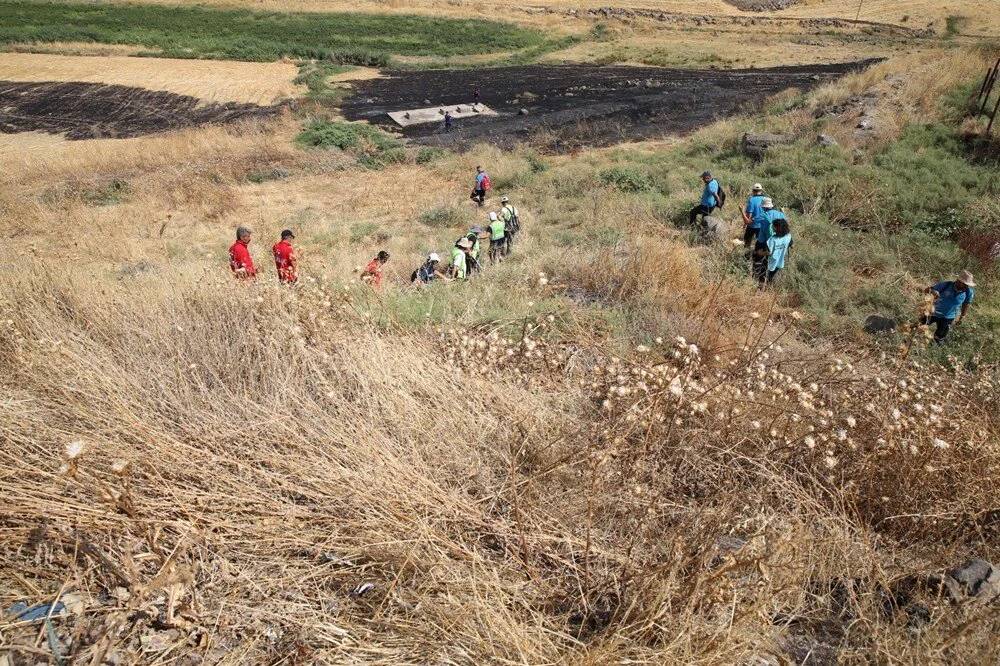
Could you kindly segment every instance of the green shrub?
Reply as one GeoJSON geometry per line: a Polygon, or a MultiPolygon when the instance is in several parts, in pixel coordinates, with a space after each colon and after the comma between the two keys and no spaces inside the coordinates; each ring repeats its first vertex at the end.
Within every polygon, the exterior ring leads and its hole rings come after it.
{"type": "Polygon", "coordinates": [[[307,147],[324,149],[335,148],[353,153],[362,166],[373,169],[380,169],[388,165],[405,161],[406,155],[402,143],[376,128],[364,123],[352,123],[333,121],[313,120],[298,136],[296,140],[299,144],[307,147]]]}
{"type": "Polygon", "coordinates": [[[442,157],[446,154],[445,150],[439,148],[429,147],[421,147],[416,155],[415,160],[416,164],[427,164],[436,160],[442,157]]]}
{"type": "Polygon", "coordinates": [[[363,223],[356,223],[351,226],[349,239],[351,243],[356,244],[360,243],[366,239],[374,236],[378,229],[378,225],[372,222],[367,222],[363,223]]]}
{"type": "Polygon", "coordinates": [[[649,191],[654,188],[654,182],[649,173],[636,167],[627,166],[625,167],[614,167],[601,172],[601,181],[623,192],[635,193],[649,191]]]}
{"type": "Polygon", "coordinates": [[[129,183],[122,179],[116,178],[101,186],[84,190],[81,194],[81,198],[88,204],[96,206],[102,206],[113,205],[119,203],[127,197],[131,190],[129,183]]]}
{"type": "Polygon", "coordinates": [[[454,206],[439,206],[426,211],[420,214],[419,219],[420,223],[430,227],[441,228],[450,228],[457,227],[463,224],[465,218],[462,210],[454,206]]]}

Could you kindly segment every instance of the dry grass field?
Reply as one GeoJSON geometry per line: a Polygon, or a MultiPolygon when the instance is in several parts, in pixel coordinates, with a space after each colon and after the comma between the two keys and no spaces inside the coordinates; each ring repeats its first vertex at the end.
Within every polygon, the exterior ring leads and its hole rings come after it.
{"type": "Polygon", "coordinates": [[[56,81],[112,84],[166,91],[196,97],[208,102],[246,102],[266,105],[302,94],[304,88],[293,83],[298,68],[292,63],[254,63],[143,58],[110,55],[92,56],[73,56],[26,53],[6,53],[0,61],[0,81],[56,81]]]}
{"type": "MultiPolygon", "coordinates": [[[[932,161],[959,160],[931,139],[910,151],[916,128],[959,126],[943,101],[978,78],[997,53],[949,42],[853,41],[832,36],[829,43],[728,55],[733,66],[893,56],[885,62],[802,95],[793,91],[678,139],[556,154],[479,145],[461,153],[405,146],[394,161],[373,166],[353,150],[303,148],[295,141],[305,122],[336,118],[312,99],[268,122],[199,127],[135,138],[70,141],[44,134],[0,134],[0,618],[0,664],[677,664],[998,663],[996,579],[966,589],[939,576],[972,557],[1000,563],[996,486],[1000,479],[1000,374],[970,342],[997,322],[996,266],[975,264],[942,238],[839,226],[830,198],[864,198],[866,183],[850,181],[862,166],[903,175],[898,192],[926,189],[928,199],[980,187],[970,209],[985,224],[1000,221],[1000,188],[988,174],[951,183],[932,161]],[[741,194],[756,179],[782,193],[812,187],[792,209],[796,243],[790,281],[763,292],[750,283],[738,249],[703,243],[676,221],[697,197],[702,168],[716,169],[735,192],[722,217],[733,224],[741,194]],[[918,328],[882,344],[848,328],[823,328],[824,308],[846,319],[833,292],[841,290],[915,314],[925,305],[918,287],[968,264],[982,285],[955,347],[934,350],[918,328]],[[446,254],[458,233],[486,218],[467,198],[475,164],[486,164],[500,193],[512,194],[525,226],[512,257],[469,282],[410,287],[409,276],[429,251],[446,254]],[[283,289],[276,281],[269,248],[282,228],[294,228],[303,268],[299,286],[283,289]],[[259,280],[237,284],[225,257],[237,225],[252,226],[259,280]],[[743,131],[788,132],[797,143],[758,165],[738,153],[743,131]],[[360,283],[357,270],[380,248],[392,252],[381,291],[360,283]],[[59,599],[68,607],[47,621],[25,622],[4,610],[59,599]],[[869,99],[876,130],[860,134],[855,115],[823,112],[869,99]],[[818,132],[837,138],[834,156],[815,147],[818,132]],[[819,282],[846,269],[843,283],[819,282]]],[[[297,93],[294,65],[129,58],[4,53],[0,79],[120,83],[223,101],[265,102],[297,93]]],[[[587,41],[546,57],[705,66],[742,38],[732,33],[705,50],[681,29],[638,22],[610,24],[610,41],[587,41]]],[[[506,18],[555,31],[588,32],[556,15],[510,14],[476,2],[262,2],[240,4],[268,10],[372,10],[506,18]]],[[[950,10],[928,2],[866,3],[861,19],[943,23],[950,10]]],[[[629,3],[691,13],[737,14],[728,3],[629,3]]],[[[829,16],[845,4],[807,0],[778,15],[829,16]]],[[[332,75],[332,81],[378,74],[368,69],[332,75]]],[[[540,2],[560,9],[604,3],[540,2]]],[[[965,174],[991,171],[971,158],[965,174]]]]}

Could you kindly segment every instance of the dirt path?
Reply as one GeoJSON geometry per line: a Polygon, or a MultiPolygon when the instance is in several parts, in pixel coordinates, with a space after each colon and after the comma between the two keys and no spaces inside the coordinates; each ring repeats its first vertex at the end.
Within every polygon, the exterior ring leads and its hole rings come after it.
{"type": "Polygon", "coordinates": [[[759,103],[763,98],[789,88],[809,88],[868,63],[815,66],[798,66],[753,70],[681,70],[646,67],[556,66],[532,66],[485,69],[390,72],[384,78],[358,83],[354,94],[341,106],[345,117],[354,120],[367,120],[398,132],[387,112],[437,105],[446,106],[471,102],[474,90],[480,90],[482,101],[500,115],[456,121],[454,130],[446,134],[440,124],[413,126],[403,131],[403,135],[422,143],[460,148],[481,140],[506,146],[526,139],[560,151],[584,145],[599,146],[628,140],[652,138],[684,133],[759,103]]]}
{"type": "Polygon", "coordinates": [[[75,82],[64,83],[46,82],[35,83],[0,81],[0,133],[10,134],[35,131],[62,134],[72,140],[95,138],[126,138],[207,124],[270,118],[280,112],[282,105],[262,106],[247,103],[205,104],[199,98],[126,86],[75,82]]]}

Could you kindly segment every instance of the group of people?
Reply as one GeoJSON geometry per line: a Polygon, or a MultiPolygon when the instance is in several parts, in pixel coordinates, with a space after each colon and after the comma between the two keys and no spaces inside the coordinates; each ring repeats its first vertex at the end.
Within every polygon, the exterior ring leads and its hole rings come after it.
{"type": "MultiPolygon", "coordinates": [[[[443,267],[440,255],[435,252],[429,254],[423,264],[411,273],[411,282],[417,285],[425,285],[437,280],[465,280],[482,270],[484,262],[482,251],[483,243],[488,241],[488,259],[491,264],[502,262],[512,251],[516,237],[521,229],[520,213],[507,196],[502,196],[500,211],[490,212],[485,226],[474,226],[454,242],[447,265],[443,267]]],[[[230,269],[238,279],[254,279],[258,272],[249,249],[253,231],[247,227],[241,226],[236,229],[236,240],[229,248],[230,269]]],[[[290,229],[281,231],[280,240],[273,245],[272,250],[279,281],[284,284],[295,284],[298,280],[298,257],[292,244],[295,237],[290,229]]],[[[376,288],[381,286],[384,265],[390,260],[390,253],[382,249],[361,271],[361,280],[376,288]]],[[[489,178],[482,167],[478,167],[473,198],[481,207],[484,203],[490,187],[489,178]]]]}
{"type": "MultiPolygon", "coordinates": [[[[482,242],[488,241],[488,257],[491,264],[502,262],[510,253],[521,227],[520,213],[507,196],[502,196],[500,211],[489,212],[487,226],[475,226],[454,242],[447,265],[442,266],[441,255],[432,251],[409,278],[414,285],[426,285],[435,281],[465,280],[483,269],[482,242]]],[[[755,183],[741,213],[743,228],[742,239],[747,259],[751,261],[751,274],[763,290],[785,266],[793,243],[788,219],[767,194],[760,183],[755,183]]],[[[942,343],[952,327],[960,324],[974,298],[976,281],[970,271],[962,271],[955,280],[939,282],[925,290],[934,298],[932,312],[919,318],[920,325],[935,326],[934,341],[942,343]]],[[[291,229],[285,229],[271,249],[280,283],[293,284],[298,281],[298,258],[291,242],[295,237],[291,229]]],[[[253,232],[248,228],[240,225],[236,232],[236,240],[229,249],[230,267],[237,279],[252,279],[258,274],[248,247],[253,232]]],[[[703,220],[725,204],[726,192],[710,171],[701,174],[704,186],[700,202],[690,211],[690,221],[693,226],[700,215],[703,220]]],[[[389,251],[381,250],[361,271],[361,280],[377,288],[381,286],[383,268],[390,258],[389,251]]],[[[491,187],[489,175],[478,165],[471,198],[482,207],[491,187]]]]}
{"type": "Polygon", "coordinates": [[[518,209],[512,204],[506,195],[500,198],[501,206],[499,212],[489,212],[487,226],[474,226],[464,235],[458,238],[451,249],[449,261],[446,267],[442,269],[440,256],[435,252],[430,253],[423,264],[411,273],[411,282],[418,285],[425,285],[439,279],[446,280],[466,280],[483,269],[482,242],[489,240],[488,257],[491,264],[502,262],[512,251],[516,236],[521,229],[521,221],[518,209]]]}
{"type": "MultiPolygon", "coordinates": [[[[751,273],[762,289],[773,280],[785,266],[793,242],[788,219],[782,211],[776,207],[772,198],[767,196],[762,185],[755,182],[745,205],[741,211],[743,227],[743,243],[746,250],[746,258],[751,261],[751,273]]],[[[690,224],[695,225],[699,216],[703,219],[725,205],[725,191],[710,171],[706,171],[701,175],[704,186],[700,201],[690,212],[690,224]]]]}

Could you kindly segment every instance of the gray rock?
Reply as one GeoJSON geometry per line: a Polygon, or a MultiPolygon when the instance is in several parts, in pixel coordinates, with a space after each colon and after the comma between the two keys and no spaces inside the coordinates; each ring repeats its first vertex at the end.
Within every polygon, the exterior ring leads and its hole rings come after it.
{"type": "Polygon", "coordinates": [[[525,116],[529,114],[529,113],[528,109],[521,107],[523,108],[519,108],[518,115],[523,116],[525,116]]]}
{"type": "Polygon", "coordinates": [[[949,570],[948,575],[961,585],[964,592],[969,596],[977,596],[983,591],[983,587],[989,585],[992,578],[995,582],[1000,574],[992,564],[982,559],[971,559],[959,567],[949,570]]]}
{"type": "Polygon", "coordinates": [[[820,134],[817,138],[817,144],[824,147],[834,147],[839,145],[837,141],[832,136],[825,134],[820,134]]]}
{"type": "Polygon", "coordinates": [[[863,328],[865,332],[873,335],[890,333],[895,331],[897,327],[897,323],[894,319],[880,315],[871,315],[866,318],[863,328]]]}
{"type": "Polygon", "coordinates": [[[724,241],[727,236],[727,227],[726,223],[723,219],[713,216],[705,216],[702,221],[701,232],[705,239],[712,242],[719,242],[724,241]]]}
{"type": "Polygon", "coordinates": [[[862,116],[859,120],[856,126],[857,129],[865,131],[872,131],[876,128],[875,122],[873,118],[869,116],[862,116]]]}
{"type": "Polygon", "coordinates": [[[768,133],[747,133],[742,136],[741,145],[744,154],[755,159],[762,159],[769,149],[778,145],[786,145],[794,142],[794,136],[768,133]]]}

